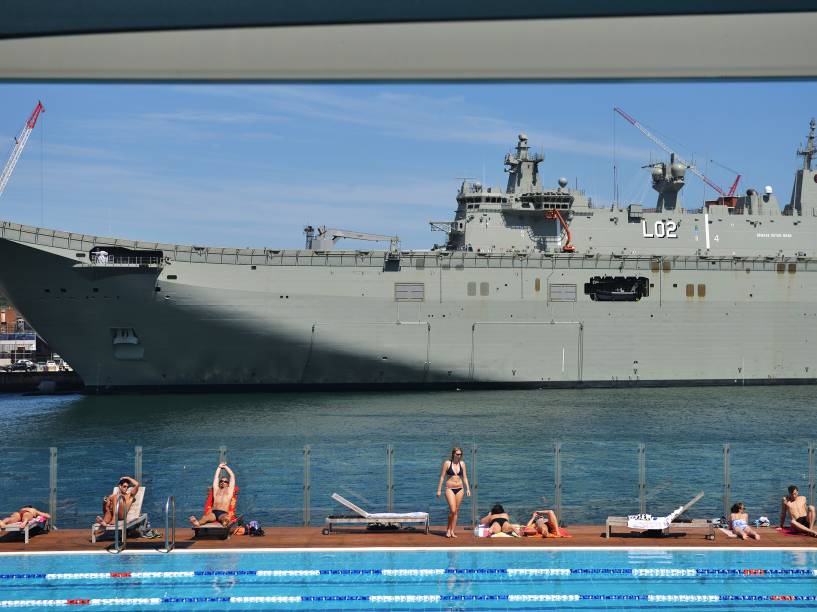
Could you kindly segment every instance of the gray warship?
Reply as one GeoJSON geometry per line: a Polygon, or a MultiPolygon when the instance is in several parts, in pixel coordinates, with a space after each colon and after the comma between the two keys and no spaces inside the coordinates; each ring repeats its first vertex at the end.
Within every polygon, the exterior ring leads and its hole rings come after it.
{"type": "Polygon", "coordinates": [[[89,390],[152,390],[541,387],[817,383],[817,174],[811,167],[817,152],[813,119],[788,204],[782,209],[772,188],[719,197],[696,209],[684,209],[680,197],[688,165],[673,159],[648,167],[657,198],[654,208],[636,204],[596,207],[585,193],[559,178],[553,187],[543,186],[541,154],[532,152],[524,134],[503,160],[509,178],[504,190],[465,179],[458,189],[454,219],[430,222],[433,229],[444,231],[444,244],[425,251],[402,251],[395,236],[383,250],[343,250],[332,248],[340,238],[390,238],[307,227],[307,248],[301,250],[220,248],[157,243],[94,236],[1,222],[0,257],[7,263],[0,271],[0,288],[47,342],[74,366],[89,390]]]}

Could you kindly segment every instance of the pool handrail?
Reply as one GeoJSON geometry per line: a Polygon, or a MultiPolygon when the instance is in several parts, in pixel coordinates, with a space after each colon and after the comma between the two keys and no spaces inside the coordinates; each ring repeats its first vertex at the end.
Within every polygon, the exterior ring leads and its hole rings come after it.
{"type": "Polygon", "coordinates": [[[119,518],[120,512],[120,503],[126,505],[125,496],[120,492],[116,497],[114,509],[114,543],[112,552],[117,554],[126,548],[127,542],[127,515],[122,519],[119,518]],[[121,536],[120,533],[120,519],[122,522],[121,536]]]}
{"type": "Polygon", "coordinates": [[[164,553],[169,553],[175,548],[176,530],[176,512],[175,497],[171,495],[166,499],[165,510],[165,544],[164,548],[159,550],[164,553]]]}

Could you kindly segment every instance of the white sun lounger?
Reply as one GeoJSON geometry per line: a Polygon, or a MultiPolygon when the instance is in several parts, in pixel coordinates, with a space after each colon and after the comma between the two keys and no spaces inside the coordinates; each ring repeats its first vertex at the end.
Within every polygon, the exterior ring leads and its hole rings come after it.
{"type": "Polygon", "coordinates": [[[610,538],[613,527],[625,527],[632,530],[645,531],[660,531],[664,534],[668,533],[673,525],[677,524],[686,528],[706,530],[706,539],[715,540],[714,525],[711,521],[703,519],[694,519],[689,522],[679,523],[674,523],[675,519],[682,515],[705,495],[702,490],[686,504],[680,507],[665,517],[652,517],[648,515],[635,515],[627,517],[609,516],[606,521],[605,537],[610,538]]]}
{"type": "MultiPolygon", "coordinates": [[[[140,485],[133,502],[130,507],[125,519],[118,521],[120,530],[129,530],[138,526],[147,524],[148,518],[147,514],[141,512],[142,505],[145,491],[144,487],[140,485]]],[[[105,527],[105,532],[97,534],[99,525],[95,523],[91,527],[91,540],[95,543],[98,537],[108,532],[115,532],[115,521],[105,527]]],[[[115,496],[120,494],[117,486],[111,494],[115,496]]]]}
{"type": "Polygon", "coordinates": [[[5,525],[7,526],[0,530],[0,532],[8,533],[21,532],[24,534],[24,543],[28,544],[30,537],[30,533],[47,532],[50,530],[50,520],[43,517],[38,517],[29,520],[27,524],[24,526],[19,522],[5,525]]]}
{"type": "Polygon", "coordinates": [[[425,533],[429,533],[429,514],[425,512],[393,513],[369,513],[337,493],[333,493],[331,497],[335,500],[351,510],[356,515],[346,516],[328,516],[325,520],[325,525],[323,531],[325,535],[331,534],[334,525],[343,524],[370,524],[375,523],[401,526],[405,523],[418,523],[423,525],[425,533]]]}

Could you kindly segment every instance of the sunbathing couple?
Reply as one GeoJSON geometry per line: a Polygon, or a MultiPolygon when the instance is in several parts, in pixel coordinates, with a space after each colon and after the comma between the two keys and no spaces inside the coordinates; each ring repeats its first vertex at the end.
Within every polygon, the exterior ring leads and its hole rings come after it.
{"type": "Polygon", "coordinates": [[[32,520],[38,518],[50,519],[50,514],[43,512],[32,506],[24,506],[17,511],[12,513],[7,517],[1,520],[0,521],[0,529],[4,529],[8,526],[19,523],[20,528],[24,528],[32,520]]]}
{"type": "Polygon", "coordinates": [[[557,518],[553,510],[538,510],[533,512],[527,524],[523,526],[513,524],[510,517],[505,511],[501,504],[495,504],[488,515],[480,519],[480,525],[488,526],[492,535],[504,533],[513,536],[538,536],[548,538],[565,537],[559,527],[557,518]]]}
{"type": "Polygon", "coordinates": [[[189,519],[193,527],[197,528],[207,524],[218,522],[226,528],[235,520],[234,510],[231,506],[236,488],[235,484],[236,480],[234,473],[225,463],[220,463],[216,469],[213,480],[212,506],[208,511],[206,507],[204,514],[198,519],[194,516],[190,516],[189,519]],[[222,470],[226,471],[227,475],[222,475],[222,470]]]}

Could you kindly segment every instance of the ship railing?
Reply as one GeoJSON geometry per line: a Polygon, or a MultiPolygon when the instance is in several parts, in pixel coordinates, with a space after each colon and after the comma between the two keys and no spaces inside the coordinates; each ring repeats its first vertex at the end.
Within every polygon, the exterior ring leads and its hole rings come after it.
{"type": "Polygon", "coordinates": [[[167,498],[164,509],[165,523],[165,544],[163,549],[159,549],[160,552],[165,553],[169,553],[175,548],[176,536],[176,510],[175,499],[172,495],[167,498]]]}

